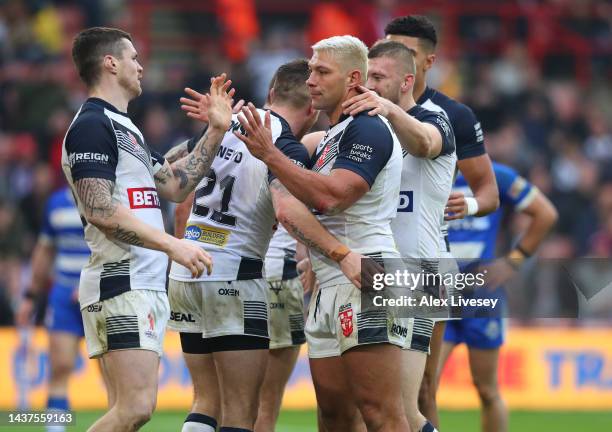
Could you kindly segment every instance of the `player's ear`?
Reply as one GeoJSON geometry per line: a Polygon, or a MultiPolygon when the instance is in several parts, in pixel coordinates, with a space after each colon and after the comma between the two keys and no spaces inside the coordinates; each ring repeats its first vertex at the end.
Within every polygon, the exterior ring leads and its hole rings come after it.
{"type": "Polygon", "coordinates": [[[275,95],[274,88],[271,88],[269,91],[266,102],[268,104],[272,104],[275,98],[275,95]]]}
{"type": "Polygon", "coordinates": [[[425,70],[429,70],[433,65],[435,61],[436,57],[436,54],[432,53],[431,54],[427,54],[425,60],[425,70]]]}
{"type": "Polygon", "coordinates": [[[347,79],[349,88],[353,88],[363,84],[365,77],[362,76],[361,71],[360,71],[356,69],[352,71],[351,71],[347,79]]]}
{"type": "Polygon", "coordinates": [[[114,74],[118,73],[117,72],[117,62],[115,58],[111,55],[105,55],[103,61],[103,67],[111,73],[114,74]]]}
{"type": "Polygon", "coordinates": [[[415,75],[413,74],[405,74],[401,86],[401,91],[404,92],[412,92],[413,84],[414,86],[415,75]]]}

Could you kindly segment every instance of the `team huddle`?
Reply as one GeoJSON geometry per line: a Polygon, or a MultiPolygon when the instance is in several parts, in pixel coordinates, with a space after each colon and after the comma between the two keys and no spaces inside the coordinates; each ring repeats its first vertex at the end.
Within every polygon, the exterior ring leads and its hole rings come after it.
{"type": "MultiPolygon", "coordinates": [[[[554,213],[545,197],[509,168],[492,164],[485,150],[482,130],[471,109],[426,85],[425,74],[434,64],[437,39],[433,25],[423,16],[394,18],[385,29],[386,37],[368,48],[354,36],[335,36],[315,43],[311,59],[297,59],[279,67],[271,81],[265,106],[258,108],[251,103],[233,105],[234,89],[225,73],[211,79],[210,88],[201,93],[188,88],[181,107],[189,117],[202,122],[203,132],[162,155],[150,151],[142,134],[126,114],[128,102],[140,95],[142,71],[130,35],[118,29],[92,28],[81,32],[74,41],[73,58],[90,96],[77,113],[64,139],[62,166],[77,205],[91,257],[81,270],[78,297],[89,357],[99,358],[108,393],[109,409],[89,430],[94,431],[135,431],[148,421],[156,404],[158,367],[166,328],[177,332],[194,387],[194,403],[181,428],[185,432],[273,432],[284,390],[303,343],[307,343],[318,408],[320,431],[436,431],[439,426],[435,397],[440,370],[456,343],[467,343],[476,360],[488,367],[486,376],[473,376],[483,403],[483,431],[507,431],[506,414],[496,386],[497,353],[503,339],[501,318],[453,320],[445,330],[448,316],[403,316],[394,308],[374,308],[362,303],[362,275],[398,261],[412,272],[441,273],[460,272],[454,258],[493,258],[500,200],[545,222],[519,240],[503,270],[531,256],[554,221],[554,213]],[[177,202],[175,237],[165,233],[159,197],[177,202]],[[326,132],[310,132],[321,114],[331,125],[326,132]],[[485,230],[468,221],[488,218],[485,230]],[[310,293],[310,302],[304,315],[304,293],[310,293]]],[[[453,292],[453,286],[427,287],[440,299],[453,292]]]]}

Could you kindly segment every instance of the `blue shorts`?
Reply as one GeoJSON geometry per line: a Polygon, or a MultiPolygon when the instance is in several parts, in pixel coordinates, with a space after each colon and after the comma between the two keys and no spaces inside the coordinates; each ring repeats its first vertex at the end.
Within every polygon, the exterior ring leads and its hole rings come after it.
{"type": "Polygon", "coordinates": [[[495,317],[497,318],[466,318],[455,320],[447,321],[444,337],[444,341],[455,344],[465,343],[469,347],[480,349],[495,349],[500,347],[504,343],[505,329],[503,318],[495,317]]]}
{"type": "Polygon", "coordinates": [[[73,295],[75,288],[71,286],[61,285],[53,285],[49,297],[45,322],[47,327],[50,332],[65,332],[73,334],[80,337],[84,337],[84,331],[81,312],[78,301],[73,300],[73,295]]]}

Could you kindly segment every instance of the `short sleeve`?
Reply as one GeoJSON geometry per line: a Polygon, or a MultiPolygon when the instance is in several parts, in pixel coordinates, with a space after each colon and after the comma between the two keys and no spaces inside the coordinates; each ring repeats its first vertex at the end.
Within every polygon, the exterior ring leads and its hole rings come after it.
{"type": "Polygon", "coordinates": [[[455,137],[457,157],[460,160],[480,156],[486,153],[484,142],[484,135],[480,123],[471,109],[465,105],[459,104],[457,108],[450,113],[451,121],[455,137]]]}
{"type": "Polygon", "coordinates": [[[511,168],[506,166],[495,164],[494,169],[500,193],[500,203],[509,205],[517,211],[522,210],[530,204],[535,196],[537,189],[524,178],[511,168]]]}
{"type": "Polygon", "coordinates": [[[430,111],[424,111],[423,115],[416,117],[419,121],[430,124],[437,128],[441,135],[442,139],[442,143],[441,150],[437,157],[444,155],[452,154],[455,150],[455,138],[453,130],[446,116],[438,112],[430,111]]]}
{"type": "Polygon", "coordinates": [[[115,135],[111,130],[111,126],[99,118],[92,116],[86,118],[78,119],[67,134],[65,144],[73,181],[85,178],[99,178],[115,180],[115,172],[118,161],[118,150],[115,135]]]}
{"type": "MultiPolygon", "coordinates": [[[[275,146],[287,157],[295,164],[299,167],[309,169],[310,167],[310,157],[307,150],[303,144],[297,141],[292,134],[282,134],[275,142],[275,146]]],[[[271,183],[276,177],[268,169],[268,183],[271,183]]]]}
{"type": "Polygon", "coordinates": [[[347,169],[361,176],[371,187],[379,173],[387,163],[393,151],[394,141],[390,130],[378,116],[370,116],[364,113],[355,118],[347,127],[339,143],[339,153],[332,169],[347,169]]]}
{"type": "Polygon", "coordinates": [[[153,169],[153,173],[155,174],[164,166],[165,162],[165,158],[160,154],[154,151],[151,151],[151,156],[153,169]]]}

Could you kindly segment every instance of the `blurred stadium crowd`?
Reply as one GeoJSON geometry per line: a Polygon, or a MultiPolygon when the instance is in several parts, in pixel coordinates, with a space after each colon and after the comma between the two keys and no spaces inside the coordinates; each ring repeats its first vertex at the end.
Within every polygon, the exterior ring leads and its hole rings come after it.
{"type": "MultiPolygon", "coordinates": [[[[493,159],[513,166],[551,198],[559,211],[559,223],[539,253],[545,257],[566,258],[587,256],[612,257],[612,85],[612,3],[604,0],[431,1],[368,0],[334,1],[314,0],[285,2],[273,0],[146,1],[104,0],[1,0],[0,5],[0,275],[0,324],[11,324],[13,306],[29,281],[28,264],[47,196],[63,182],[60,165],[62,138],[77,108],[87,98],[69,57],[72,38],[81,28],[97,25],[117,26],[132,33],[144,67],[144,94],[130,106],[130,113],[151,147],[163,153],[176,143],[196,133],[201,126],[191,123],[180,110],[178,100],[187,85],[199,90],[207,88],[210,75],[226,71],[235,83],[239,97],[262,104],[272,72],[281,64],[296,57],[309,57],[311,42],[336,34],[355,34],[369,45],[382,36],[384,24],[392,17],[409,13],[423,13],[435,19],[441,36],[437,61],[431,73],[431,85],[471,106],[484,127],[486,147],[493,159]]],[[[523,225],[519,217],[504,228],[504,249],[523,225]]],[[[172,227],[171,212],[166,207],[166,224],[172,227]]]]}

